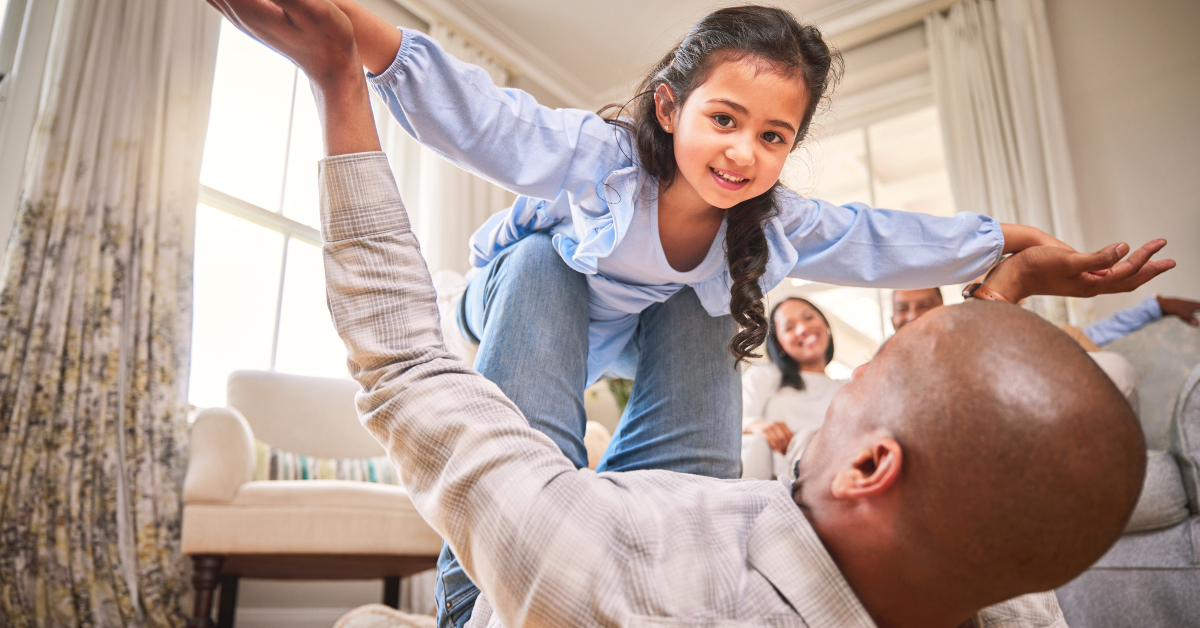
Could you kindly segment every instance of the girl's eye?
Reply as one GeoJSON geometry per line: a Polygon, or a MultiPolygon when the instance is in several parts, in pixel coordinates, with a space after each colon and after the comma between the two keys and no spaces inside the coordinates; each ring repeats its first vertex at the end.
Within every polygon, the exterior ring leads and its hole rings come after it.
{"type": "Polygon", "coordinates": [[[713,116],[714,121],[721,127],[727,128],[732,126],[734,121],[732,117],[727,115],[721,114],[713,116]]]}
{"type": "Polygon", "coordinates": [[[784,141],[782,136],[777,133],[773,132],[768,132],[763,134],[763,139],[772,144],[781,143],[784,141]]]}

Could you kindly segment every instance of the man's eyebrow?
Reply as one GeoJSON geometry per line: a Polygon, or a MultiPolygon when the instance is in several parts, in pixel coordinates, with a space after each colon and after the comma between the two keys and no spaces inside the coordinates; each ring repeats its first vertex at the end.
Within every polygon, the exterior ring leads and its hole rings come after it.
{"type": "MultiPolygon", "coordinates": [[[[744,106],[731,100],[720,98],[710,99],[707,103],[716,103],[723,104],[743,115],[749,115],[749,111],[744,106]]],[[[792,124],[781,120],[773,119],[767,121],[767,124],[784,128],[794,134],[796,132],[795,128],[792,124]]]]}

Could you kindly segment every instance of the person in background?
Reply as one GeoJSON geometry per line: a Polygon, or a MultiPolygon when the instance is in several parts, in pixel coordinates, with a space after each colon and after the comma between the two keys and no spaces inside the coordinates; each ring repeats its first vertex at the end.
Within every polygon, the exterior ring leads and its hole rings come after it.
{"type": "Polygon", "coordinates": [[[893,305],[892,323],[895,331],[899,331],[903,326],[916,320],[931,310],[944,304],[944,300],[940,288],[935,287],[926,289],[904,290],[895,290],[892,297],[893,305]]]}
{"type": "Polygon", "coordinates": [[[743,402],[742,479],[767,479],[784,476],[791,461],[788,455],[794,443],[807,442],[807,436],[820,428],[832,398],[845,382],[829,378],[824,371],[834,356],[834,343],[828,321],[822,312],[806,299],[791,297],[777,304],[771,312],[767,348],[771,364],[751,366],[742,377],[743,402]]]}
{"type": "Polygon", "coordinates": [[[1085,327],[1082,332],[1096,344],[1102,346],[1125,336],[1148,324],[1166,316],[1176,316],[1193,327],[1200,326],[1197,314],[1200,309],[1200,302],[1155,295],[1147,298],[1133,307],[1119,311],[1108,317],[1085,327]]]}

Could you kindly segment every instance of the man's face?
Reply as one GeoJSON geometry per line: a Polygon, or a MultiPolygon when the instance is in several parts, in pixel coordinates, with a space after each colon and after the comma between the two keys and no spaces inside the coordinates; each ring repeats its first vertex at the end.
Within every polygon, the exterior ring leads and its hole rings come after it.
{"type": "Polygon", "coordinates": [[[802,485],[805,491],[827,491],[836,469],[844,469],[856,452],[861,451],[861,445],[881,423],[879,399],[895,399],[898,393],[891,385],[891,373],[893,369],[911,369],[914,357],[909,349],[928,342],[928,336],[936,326],[935,315],[898,333],[886,341],[872,360],[855,369],[851,380],[834,395],[822,426],[812,438],[799,462],[797,484],[802,485]]]}
{"type": "Polygon", "coordinates": [[[938,287],[918,290],[896,290],[893,294],[893,310],[892,321],[893,327],[897,332],[906,325],[916,320],[933,309],[944,304],[938,287]]]}

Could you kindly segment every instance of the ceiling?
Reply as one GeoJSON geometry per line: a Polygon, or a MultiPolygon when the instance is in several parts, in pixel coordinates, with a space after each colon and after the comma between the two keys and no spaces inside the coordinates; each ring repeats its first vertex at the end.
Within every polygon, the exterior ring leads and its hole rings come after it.
{"type": "MultiPolygon", "coordinates": [[[[697,20],[717,8],[735,3],[706,0],[607,0],[603,2],[582,2],[571,0],[417,0],[422,4],[445,17],[464,16],[485,32],[467,33],[497,40],[530,62],[552,80],[534,80],[541,83],[555,83],[564,105],[588,106],[621,98],[654,62],[664,54],[697,20]]],[[[776,5],[791,11],[802,20],[816,23],[826,29],[839,20],[845,24],[848,15],[877,12],[887,4],[905,7],[920,4],[922,0],[787,0],[776,5]]],[[[399,0],[403,6],[413,3],[399,0]]]]}

